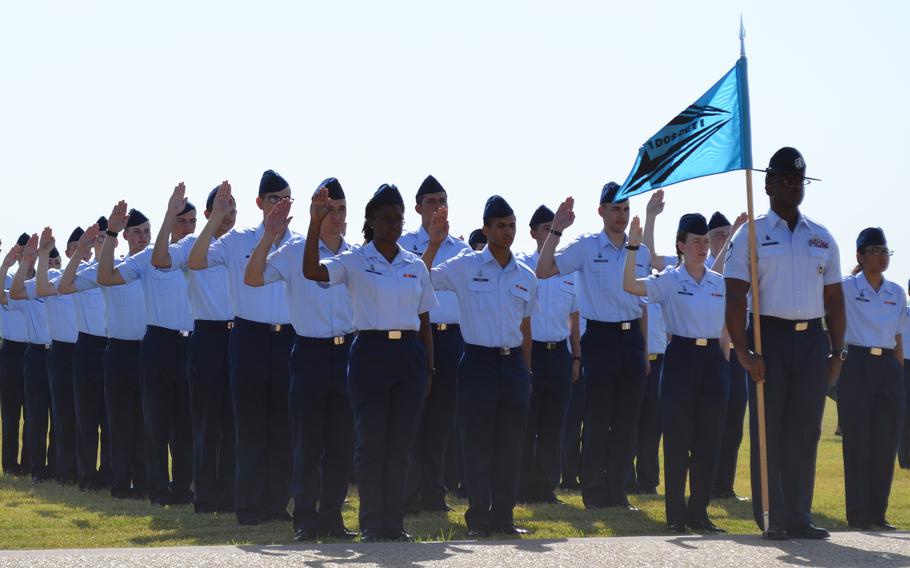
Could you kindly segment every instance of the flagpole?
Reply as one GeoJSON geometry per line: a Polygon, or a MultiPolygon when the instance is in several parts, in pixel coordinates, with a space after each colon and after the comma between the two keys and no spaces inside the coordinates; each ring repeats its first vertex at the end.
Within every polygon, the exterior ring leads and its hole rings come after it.
{"type": "MultiPolygon", "coordinates": [[[[758,273],[756,247],[756,236],[754,214],[752,169],[746,169],[747,209],[749,220],[748,228],[750,269],[754,342],[754,353],[760,356],[762,351],[760,313],[759,306],[758,273]]],[[[764,382],[756,382],[757,402],[757,416],[759,447],[761,495],[761,501],[763,524],[763,532],[766,537],[769,529],[769,490],[765,409],[764,382]]]]}

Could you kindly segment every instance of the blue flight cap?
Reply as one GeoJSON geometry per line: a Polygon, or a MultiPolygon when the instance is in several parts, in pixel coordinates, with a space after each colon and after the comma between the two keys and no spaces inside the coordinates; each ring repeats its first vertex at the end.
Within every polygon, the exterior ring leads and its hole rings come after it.
{"type": "Polygon", "coordinates": [[[55,247],[50,251],[49,256],[49,258],[59,258],[59,253],[58,249],[55,247]]]}
{"type": "Polygon", "coordinates": [[[482,229],[477,229],[472,231],[469,237],[468,243],[471,249],[475,249],[477,244],[487,244],[487,237],[483,233],[482,229]]]}
{"type": "Polygon", "coordinates": [[[717,228],[731,226],[731,224],[727,218],[720,212],[716,211],[711,217],[708,223],[708,231],[713,230],[717,228]]]}
{"type": "Polygon", "coordinates": [[[338,179],[334,177],[330,177],[321,182],[318,189],[324,187],[328,189],[329,198],[335,200],[342,200],[346,198],[342,187],[338,179]]]}
{"type": "Polygon", "coordinates": [[[618,201],[614,201],[621,185],[611,181],[604,185],[600,197],[600,204],[621,203],[628,201],[628,197],[618,201]]]}
{"type": "Polygon", "coordinates": [[[147,217],[137,209],[131,209],[128,214],[128,217],[126,225],[127,228],[140,225],[150,220],[147,217]]]}
{"type": "Polygon", "coordinates": [[[184,215],[191,211],[195,210],[196,208],[188,199],[185,206],[185,207],[182,212],[178,214],[180,215],[184,215]]]}
{"type": "Polygon", "coordinates": [[[98,226],[100,231],[106,231],[108,228],[108,221],[106,217],[104,216],[100,216],[96,222],[98,226]]]}
{"type": "Polygon", "coordinates": [[[514,214],[514,212],[505,199],[498,195],[493,195],[486,202],[483,213],[483,219],[493,219],[509,217],[514,214]]]}
{"type": "Polygon", "coordinates": [[[68,245],[73,242],[77,242],[81,238],[85,231],[80,227],[77,226],[72,232],[69,237],[66,244],[68,245]]]}
{"type": "Polygon", "coordinates": [[[24,232],[18,237],[17,241],[17,245],[21,247],[24,247],[28,242],[30,238],[29,234],[24,232]]]}
{"type": "Polygon", "coordinates": [[[382,184],[376,191],[370,201],[377,205],[400,205],[403,209],[404,205],[403,199],[397,187],[393,184],[382,184]]]}
{"type": "Polygon", "coordinates": [[[678,232],[684,232],[689,234],[702,235],[706,235],[709,230],[708,224],[704,216],[698,213],[689,213],[683,215],[680,219],[678,227],[678,232]]]}
{"type": "Polygon", "coordinates": [[[205,204],[206,209],[204,210],[211,212],[213,208],[215,198],[219,189],[220,189],[220,184],[210,191],[207,197],[205,204]]]}
{"type": "Polygon", "coordinates": [[[281,191],[289,187],[289,185],[283,177],[273,170],[270,169],[263,172],[260,182],[259,189],[259,196],[267,194],[281,191]]]}
{"type": "Polygon", "coordinates": [[[529,226],[532,228],[543,223],[552,222],[555,217],[555,213],[544,205],[542,205],[536,209],[530,220],[529,226]]]}
{"type": "Polygon", "coordinates": [[[857,252],[862,252],[867,246],[886,246],[887,242],[883,230],[877,227],[869,227],[861,231],[856,241],[857,252]]]}
{"type": "Polygon", "coordinates": [[[424,194],[446,192],[445,188],[440,184],[434,176],[428,175],[421,184],[417,192],[416,197],[417,204],[421,204],[421,199],[424,194]]]}

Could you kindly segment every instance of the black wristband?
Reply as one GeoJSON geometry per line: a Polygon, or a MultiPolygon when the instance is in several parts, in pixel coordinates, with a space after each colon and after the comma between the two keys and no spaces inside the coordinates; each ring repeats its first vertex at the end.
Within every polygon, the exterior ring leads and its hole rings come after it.
{"type": "Polygon", "coordinates": [[[640,245],[634,245],[626,244],[624,248],[628,250],[634,251],[638,251],[640,249],[640,245]]]}
{"type": "Polygon", "coordinates": [[[563,231],[556,230],[551,228],[548,232],[558,237],[561,237],[563,233],[561,232],[563,231]]]}
{"type": "Polygon", "coordinates": [[[115,238],[117,238],[118,237],[118,233],[109,230],[105,230],[105,234],[108,236],[115,238]]]}

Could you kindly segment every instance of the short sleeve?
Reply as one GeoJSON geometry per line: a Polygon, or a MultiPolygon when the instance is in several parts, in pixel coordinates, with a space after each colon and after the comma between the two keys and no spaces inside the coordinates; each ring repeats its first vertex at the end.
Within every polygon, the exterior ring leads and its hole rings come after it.
{"type": "Polygon", "coordinates": [[[74,287],[79,292],[94,289],[99,287],[97,280],[97,265],[93,265],[78,272],[74,280],[74,287]]]}
{"type": "Polygon", "coordinates": [[[672,273],[666,271],[660,275],[653,275],[646,278],[645,283],[647,294],[647,301],[653,303],[661,303],[666,299],[669,288],[671,287],[674,279],[672,273]]]}
{"type": "Polygon", "coordinates": [[[190,252],[197,239],[195,235],[190,235],[175,243],[168,246],[168,251],[171,261],[171,269],[186,269],[190,252]]]}
{"type": "Polygon", "coordinates": [[[832,285],[841,281],[842,279],[840,264],[839,247],[832,237],[831,242],[831,248],[828,262],[825,267],[823,275],[823,279],[824,285],[832,285]]]}
{"type": "MultiPolygon", "coordinates": [[[[896,286],[899,295],[898,306],[900,306],[900,315],[895,333],[895,335],[902,334],[902,330],[910,324],[910,316],[908,316],[908,309],[905,307],[907,299],[903,290],[900,286],[896,286]]],[[[910,354],[904,352],[904,358],[906,359],[910,354]]]]}
{"type": "Polygon", "coordinates": [[[38,298],[37,289],[37,283],[36,279],[31,279],[24,282],[24,286],[28,299],[33,300],[38,298]]]}
{"type": "Polygon", "coordinates": [[[270,254],[267,260],[263,276],[266,283],[271,283],[280,280],[289,281],[293,270],[293,265],[297,263],[297,269],[302,271],[302,264],[293,262],[294,258],[294,244],[291,242],[287,242],[274,252],[270,254]]]}
{"type": "Polygon", "coordinates": [[[636,275],[640,278],[644,278],[650,274],[651,256],[649,249],[645,245],[641,245],[638,251],[636,251],[636,275]]]}
{"type": "Polygon", "coordinates": [[[560,251],[555,253],[554,258],[559,273],[564,274],[580,271],[583,266],[583,262],[585,243],[585,236],[579,236],[566,247],[560,251]]]}
{"type": "Polygon", "coordinates": [[[352,261],[354,252],[350,250],[342,253],[342,254],[320,260],[320,264],[325,267],[329,275],[329,282],[333,285],[348,283],[348,263],[352,261]]]}
{"type": "Polygon", "coordinates": [[[537,294],[538,282],[536,278],[532,278],[529,284],[530,300],[526,302],[523,314],[523,317],[529,317],[540,311],[537,294]]]}
{"type": "MultiPolygon", "coordinates": [[[[751,278],[748,255],[748,224],[741,226],[737,231],[730,243],[726,255],[723,275],[725,279],[736,279],[751,283],[751,278]]],[[[839,270],[835,282],[840,281],[841,277],[839,270]]]]}
{"type": "Polygon", "coordinates": [[[233,233],[229,233],[221,238],[215,240],[209,245],[207,257],[207,264],[210,266],[224,266],[228,264],[228,248],[232,240],[233,233]]]}
{"type": "Polygon", "coordinates": [[[418,306],[418,314],[428,312],[429,310],[439,306],[429,274],[424,263],[420,261],[414,264],[419,266],[417,269],[422,284],[421,289],[421,295],[418,306]]]}
{"type": "Polygon", "coordinates": [[[145,276],[145,272],[144,268],[147,264],[149,260],[150,249],[147,249],[135,255],[125,258],[120,264],[116,264],[115,268],[126,283],[130,283],[136,280],[141,280],[145,276]]]}
{"type": "Polygon", "coordinates": [[[435,290],[444,291],[456,291],[457,274],[458,274],[460,265],[465,262],[469,262],[463,252],[446,261],[435,266],[430,273],[430,279],[435,290]]]}

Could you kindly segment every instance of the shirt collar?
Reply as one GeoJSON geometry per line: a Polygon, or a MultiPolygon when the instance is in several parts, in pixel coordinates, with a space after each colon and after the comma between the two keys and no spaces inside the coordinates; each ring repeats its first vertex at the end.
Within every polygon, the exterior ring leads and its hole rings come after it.
{"type": "MultiPolygon", "coordinates": [[[[771,209],[769,209],[766,216],[770,223],[772,228],[776,227],[779,223],[783,223],[785,227],[789,228],[786,221],[781,218],[778,214],[771,209]]],[[[805,216],[800,212],[796,225],[797,228],[799,225],[803,225],[807,228],[809,228],[808,222],[805,216]]]]}
{"type": "MultiPolygon", "coordinates": [[[[255,235],[257,239],[257,243],[261,239],[264,233],[264,223],[261,222],[257,227],[255,231],[255,235]]],[[[287,241],[290,235],[290,230],[286,229],[280,240],[282,244],[287,241]]],[[[271,247],[276,247],[274,241],[271,245],[271,247]]]]}
{"type": "Polygon", "coordinates": [[[344,252],[350,248],[350,247],[344,238],[342,237],[340,246],[337,253],[332,251],[324,242],[320,237],[319,242],[319,248],[332,255],[340,254],[344,252]]]}
{"type": "Polygon", "coordinates": [[[379,252],[375,246],[374,241],[371,241],[363,246],[362,249],[364,256],[369,259],[372,258],[378,259],[387,264],[395,265],[400,264],[405,262],[404,255],[405,251],[401,246],[396,244],[398,251],[392,263],[389,263],[383,254],[379,252]]]}
{"type": "Polygon", "coordinates": [[[855,282],[858,290],[863,291],[867,291],[874,295],[885,294],[890,295],[892,292],[889,285],[887,287],[888,281],[884,277],[878,292],[876,292],[865,276],[864,272],[860,272],[856,275],[855,282]]]}
{"type": "MultiPolygon", "coordinates": [[[[622,247],[617,248],[606,234],[605,230],[602,230],[598,235],[598,244],[601,249],[611,247],[619,251],[622,247]]],[[[623,246],[628,240],[628,236],[624,233],[623,246]]]]}
{"type": "Polygon", "coordinates": [[[696,287],[700,287],[703,285],[714,285],[714,281],[710,275],[707,266],[705,268],[705,272],[700,283],[696,281],[692,275],[688,272],[684,262],[676,267],[678,277],[681,282],[687,282],[696,287]]]}
{"type": "MultiPolygon", "coordinates": [[[[492,263],[499,267],[500,267],[499,262],[495,259],[490,251],[488,246],[485,246],[481,253],[481,259],[484,264],[492,263]]],[[[515,260],[515,256],[516,255],[512,254],[509,261],[505,267],[501,267],[503,271],[507,271],[516,268],[515,260]]]]}
{"type": "MultiPolygon", "coordinates": [[[[430,240],[430,236],[421,223],[416,233],[416,242],[426,248],[430,240]]],[[[452,238],[451,235],[447,235],[443,242],[443,244],[450,242],[452,238]]]]}

